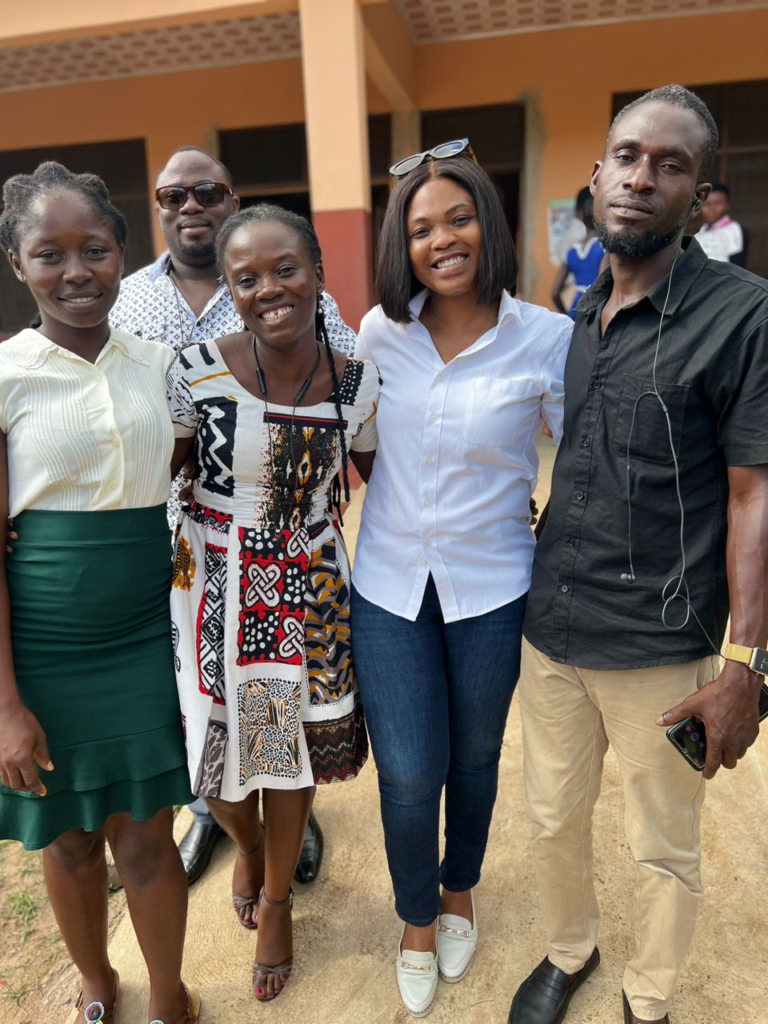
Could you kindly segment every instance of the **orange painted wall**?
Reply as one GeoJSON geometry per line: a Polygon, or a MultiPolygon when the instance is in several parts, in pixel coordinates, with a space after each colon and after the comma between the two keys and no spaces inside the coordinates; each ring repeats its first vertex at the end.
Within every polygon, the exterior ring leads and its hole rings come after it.
{"type": "Polygon", "coordinates": [[[546,205],[551,200],[572,197],[589,179],[594,162],[599,159],[610,118],[612,93],[650,88],[674,82],[688,85],[768,78],[768,10],[732,13],[516,35],[419,48],[417,68],[417,98],[420,109],[437,109],[527,100],[530,112],[525,185],[523,259],[525,297],[547,305],[555,272],[548,259],[546,205]]]}
{"type": "MultiPolygon", "coordinates": [[[[522,262],[525,297],[547,304],[554,274],[547,255],[546,205],[549,200],[571,197],[587,180],[595,159],[599,158],[611,108],[612,93],[678,81],[687,84],[768,78],[768,10],[535,33],[416,48],[416,100],[422,109],[448,108],[525,100],[529,107],[522,262]]],[[[286,61],[0,94],[0,149],[11,149],[142,137],[146,138],[150,185],[170,152],[180,144],[214,145],[218,129],[298,122],[305,118],[300,60],[286,61]]],[[[370,112],[382,112],[383,97],[369,86],[368,100],[370,112]]]]}

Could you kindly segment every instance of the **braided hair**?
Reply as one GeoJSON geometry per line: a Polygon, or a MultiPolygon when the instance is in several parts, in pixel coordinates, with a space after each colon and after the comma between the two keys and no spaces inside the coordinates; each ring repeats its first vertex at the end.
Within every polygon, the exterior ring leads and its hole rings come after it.
{"type": "MultiPolygon", "coordinates": [[[[348,456],[345,433],[345,425],[340,396],[340,386],[335,361],[326,326],[322,300],[318,297],[316,317],[316,334],[318,338],[324,345],[328,359],[334,387],[333,396],[337,415],[342,458],[342,468],[343,496],[346,503],[350,502],[350,493],[348,471],[348,456]]],[[[342,493],[338,473],[332,481],[330,492],[330,504],[336,511],[340,524],[344,526],[341,508],[341,501],[342,493]]]]}
{"type": "MultiPolygon", "coordinates": [[[[216,260],[220,272],[224,277],[224,255],[233,233],[241,227],[253,223],[278,223],[297,234],[306,244],[311,260],[316,264],[322,264],[322,253],[316,233],[311,223],[305,217],[273,204],[261,203],[236,213],[227,219],[217,235],[216,244],[216,260]]],[[[333,396],[337,416],[342,462],[343,497],[345,502],[350,502],[350,492],[348,470],[348,455],[345,432],[345,421],[341,403],[340,385],[334,356],[326,326],[321,296],[318,296],[315,324],[316,338],[325,348],[333,383],[333,396]]],[[[330,501],[342,526],[343,522],[341,509],[342,487],[336,474],[330,488],[330,501]]]]}
{"type": "Polygon", "coordinates": [[[0,246],[6,253],[12,251],[18,255],[20,239],[25,227],[36,215],[35,206],[46,194],[57,190],[66,190],[81,196],[113,231],[118,246],[124,247],[127,235],[127,224],[121,212],[110,202],[108,190],[102,179],[91,173],[75,174],[57,162],[44,162],[31,174],[17,174],[8,179],[3,185],[3,198],[4,208],[0,218],[0,246]]]}

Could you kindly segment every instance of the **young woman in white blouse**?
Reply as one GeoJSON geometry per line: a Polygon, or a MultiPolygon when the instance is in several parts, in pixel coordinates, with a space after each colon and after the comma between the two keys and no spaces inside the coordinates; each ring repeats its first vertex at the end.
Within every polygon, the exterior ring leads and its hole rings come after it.
{"type": "Polygon", "coordinates": [[[397,178],[381,233],[376,287],[381,302],[363,320],[356,354],[377,364],[382,381],[378,420],[378,448],[365,502],[353,576],[354,648],[360,688],[377,766],[387,854],[403,933],[396,960],[398,985],[405,1007],[415,1016],[425,1015],[432,1005],[439,975],[453,983],[465,976],[476,948],[478,924],[472,890],[479,881],[497,789],[498,763],[507,715],[519,670],[521,631],[534,547],[529,504],[537,477],[536,435],[545,422],[558,440],[562,425],[563,371],[572,328],[571,320],[514,298],[516,263],[513,242],[493,182],[473,160],[466,139],[405,160],[391,171],[397,178]],[[445,788],[445,847],[442,862],[439,853],[439,812],[445,788]]]}
{"type": "Polygon", "coordinates": [[[27,849],[41,849],[49,896],[64,940],[82,978],[77,1021],[114,1023],[119,987],[107,953],[107,876],[105,838],[109,841],[128,897],[129,909],[150,976],[149,1018],[155,1024],[197,1024],[200,1000],[185,989],[180,975],[187,906],[187,882],[172,832],[172,805],[191,801],[174,671],[169,609],[170,537],[165,514],[174,441],[164,382],[173,353],[167,348],[109,328],[108,315],[119,293],[126,229],[124,218],[110,203],[104,182],[92,175],[74,175],[58,164],[46,163],[31,175],[16,175],[4,184],[0,239],[18,278],[27,284],[40,310],[41,327],[23,331],[0,346],[0,521],[13,514],[19,531],[10,560],[0,549],[0,838],[20,840],[27,849]]]}

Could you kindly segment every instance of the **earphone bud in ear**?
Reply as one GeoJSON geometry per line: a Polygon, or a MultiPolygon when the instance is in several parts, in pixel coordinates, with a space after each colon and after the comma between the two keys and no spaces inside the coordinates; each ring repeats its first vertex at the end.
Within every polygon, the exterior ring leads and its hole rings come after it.
{"type": "Polygon", "coordinates": [[[701,209],[702,203],[701,199],[695,198],[691,205],[691,213],[696,213],[701,209]]]}

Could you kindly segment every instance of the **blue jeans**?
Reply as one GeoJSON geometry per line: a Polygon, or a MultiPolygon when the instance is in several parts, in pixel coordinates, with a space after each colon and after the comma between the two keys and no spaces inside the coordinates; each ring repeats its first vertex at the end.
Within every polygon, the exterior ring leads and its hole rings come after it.
{"type": "Polygon", "coordinates": [[[440,884],[450,891],[467,891],[479,882],[498,785],[498,764],[508,712],[519,673],[522,627],[526,596],[486,614],[445,624],[436,589],[430,576],[417,620],[413,623],[366,600],[352,587],[352,634],[356,672],[377,769],[387,856],[395,893],[397,914],[408,924],[428,926],[440,913],[440,884]],[[445,853],[441,866],[439,856],[439,815],[443,786],[445,790],[445,853]]]}

